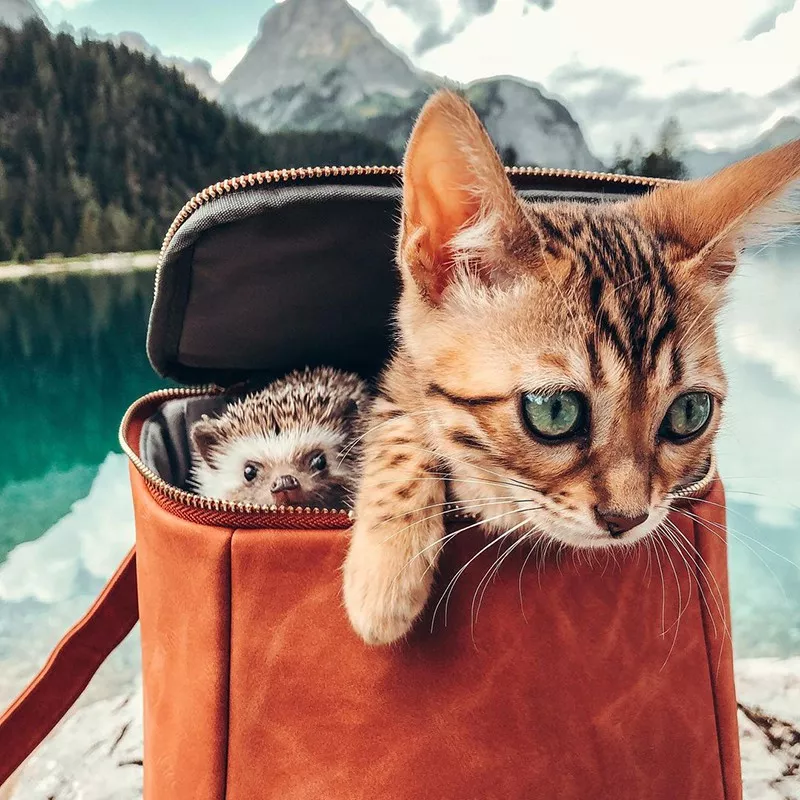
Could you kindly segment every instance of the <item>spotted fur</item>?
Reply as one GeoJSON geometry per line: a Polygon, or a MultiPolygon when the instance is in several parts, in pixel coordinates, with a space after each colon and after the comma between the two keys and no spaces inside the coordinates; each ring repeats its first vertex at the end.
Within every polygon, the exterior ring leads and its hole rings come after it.
{"type": "Polygon", "coordinates": [[[715,320],[736,255],[754,228],[768,229],[778,201],[800,176],[800,141],[732,167],[707,180],[665,186],[642,198],[612,203],[530,203],[518,199],[483,128],[466,102],[446,91],[429,100],[412,134],[405,160],[403,213],[397,253],[404,289],[397,313],[398,349],[385,374],[365,440],[364,470],[356,505],[356,521],[344,573],[345,604],[355,630],[369,643],[387,643],[405,635],[427,602],[445,532],[444,503],[452,499],[479,518],[488,532],[501,537],[541,537],[581,549],[625,546],[660,532],[675,490],[699,478],[708,467],[726,396],[726,380],[718,355],[715,320]],[[534,438],[524,424],[520,403],[524,392],[551,393],[576,390],[586,398],[590,416],[588,433],[553,446],[534,438]],[[711,421],[699,435],[678,445],[658,434],[670,404],[684,392],[707,391],[714,399],[711,421]],[[600,518],[607,513],[644,521],[615,539],[600,518]]]}

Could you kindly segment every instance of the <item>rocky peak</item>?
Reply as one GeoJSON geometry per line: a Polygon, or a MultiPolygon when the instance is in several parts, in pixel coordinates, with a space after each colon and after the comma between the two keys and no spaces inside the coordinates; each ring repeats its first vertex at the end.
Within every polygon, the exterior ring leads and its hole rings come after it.
{"type": "Polygon", "coordinates": [[[405,57],[380,37],[367,20],[344,0],[288,0],[272,7],[263,17],[258,34],[245,56],[222,85],[223,100],[239,107],[246,107],[278,92],[284,95],[298,89],[323,90],[340,103],[351,103],[377,92],[407,96],[422,87],[423,81],[405,57]]]}
{"type": "Polygon", "coordinates": [[[0,0],[0,24],[7,25],[12,28],[20,28],[24,23],[30,19],[40,19],[46,23],[46,18],[34,0],[0,0]]]}

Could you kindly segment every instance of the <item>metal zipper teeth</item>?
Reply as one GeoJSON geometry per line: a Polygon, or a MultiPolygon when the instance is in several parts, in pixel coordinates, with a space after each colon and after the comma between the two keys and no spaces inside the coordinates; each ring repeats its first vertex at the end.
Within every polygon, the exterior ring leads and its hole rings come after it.
{"type": "Polygon", "coordinates": [[[704,477],[698,481],[685,487],[676,490],[668,495],[668,499],[690,499],[700,497],[707,493],[710,486],[717,477],[717,463],[715,454],[713,450],[710,456],[708,469],[704,477]]]}
{"type": "Polygon", "coordinates": [[[220,499],[208,498],[183,490],[167,482],[143,462],[127,443],[126,433],[132,417],[142,405],[158,401],[221,393],[223,390],[215,386],[204,386],[159,390],[143,396],[128,409],[121,422],[119,432],[119,440],[123,450],[150,487],[158,493],[185,506],[206,511],[240,514],[293,514],[317,516],[341,516],[343,524],[348,524],[352,519],[352,512],[340,509],[314,508],[304,508],[288,506],[266,506],[225,501],[220,499]]]}
{"type": "MultiPolygon", "coordinates": [[[[180,227],[201,207],[220,197],[267,185],[316,179],[369,176],[402,176],[402,166],[368,166],[358,165],[290,168],[245,174],[227,179],[208,186],[189,200],[174,219],[163,241],[156,270],[156,288],[158,283],[166,251],[180,227]]],[[[202,497],[177,488],[165,481],[141,461],[128,445],[124,435],[132,413],[143,403],[155,400],[194,396],[221,391],[218,387],[208,386],[179,389],[165,389],[146,395],[131,407],[122,420],[119,437],[123,450],[140,473],[154,489],[173,500],[191,507],[211,511],[228,513],[338,514],[351,520],[353,512],[334,509],[319,509],[250,505],[202,497]]],[[[569,169],[555,169],[535,167],[506,167],[506,172],[511,176],[580,179],[630,185],[659,186],[676,182],[669,179],[653,178],[569,169]]],[[[691,496],[691,486],[672,495],[691,496]]]]}
{"type": "MultiPolygon", "coordinates": [[[[717,465],[715,456],[712,452],[710,459],[708,469],[703,478],[698,481],[669,493],[666,499],[675,500],[688,500],[701,497],[706,494],[711,484],[717,477],[717,465]]],[[[455,503],[450,505],[445,513],[446,517],[453,517],[461,519],[470,520],[476,519],[473,514],[459,510],[459,504],[455,503]]]]}
{"type": "MultiPolygon", "coordinates": [[[[215,385],[159,390],[142,397],[128,409],[120,424],[119,439],[122,449],[151,488],[174,501],[193,508],[222,513],[248,514],[296,514],[317,516],[326,515],[341,516],[343,524],[353,521],[353,511],[337,509],[315,508],[299,508],[288,506],[265,506],[230,502],[202,496],[182,490],[167,482],[145,464],[129,446],[125,434],[133,416],[142,405],[157,401],[220,393],[224,391],[215,385]]],[[[701,480],[670,493],[669,499],[687,499],[703,496],[717,476],[716,456],[712,453],[707,473],[701,480]]],[[[473,515],[459,510],[459,504],[454,504],[444,512],[444,516],[466,519],[474,519],[473,515]]]]}
{"type": "MultiPolygon", "coordinates": [[[[157,269],[157,279],[167,249],[178,230],[196,210],[221,196],[272,184],[315,179],[367,176],[401,176],[403,172],[402,166],[360,166],[333,166],[292,168],[251,173],[229,178],[208,186],[189,200],[180,211],[169,228],[162,244],[157,269]]],[[[601,181],[618,184],[654,186],[677,183],[670,179],[623,175],[611,173],[566,169],[531,167],[505,167],[507,174],[512,176],[565,178],[601,181]]]]}

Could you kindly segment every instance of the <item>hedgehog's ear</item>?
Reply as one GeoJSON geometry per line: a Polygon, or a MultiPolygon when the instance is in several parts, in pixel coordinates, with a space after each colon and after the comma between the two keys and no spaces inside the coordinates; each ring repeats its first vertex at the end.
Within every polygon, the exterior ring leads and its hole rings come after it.
{"type": "Polygon", "coordinates": [[[213,466],[212,459],[214,451],[217,449],[222,439],[222,434],[218,423],[204,415],[201,419],[194,424],[191,429],[191,436],[192,442],[196,450],[201,457],[209,466],[213,466]]]}

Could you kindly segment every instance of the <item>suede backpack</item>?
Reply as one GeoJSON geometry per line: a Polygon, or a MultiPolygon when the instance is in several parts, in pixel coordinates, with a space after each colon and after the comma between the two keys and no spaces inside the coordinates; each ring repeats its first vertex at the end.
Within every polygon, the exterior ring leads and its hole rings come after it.
{"type": "MultiPolygon", "coordinates": [[[[466,564],[444,615],[428,613],[405,642],[388,648],[369,648],[351,631],[341,603],[340,575],[351,519],[345,511],[249,507],[200,497],[187,491],[190,424],[248,390],[299,366],[327,364],[376,376],[391,349],[391,313],[399,288],[392,257],[402,172],[395,167],[325,167],[252,174],[220,182],[190,199],[169,230],[160,256],[148,340],[148,353],[157,373],[184,385],[137,399],[122,421],[120,438],[129,459],[136,520],[136,546],[90,611],[63,639],[38,677],[0,720],[0,785],[69,710],[103,660],[140,619],[144,678],[145,800],[419,800],[550,800],[739,800],[741,786],[727,584],[724,496],[713,461],[681,500],[693,513],[672,518],[698,555],[687,560],[665,543],[678,570],[663,576],[642,553],[614,561],[546,558],[536,563],[513,551],[490,583],[480,583],[498,555],[475,528],[453,538],[442,558],[438,592],[466,564]],[[475,615],[475,593],[484,590],[480,614],[475,615]]],[[[513,183],[524,197],[611,202],[651,190],[659,180],[535,168],[509,168],[513,183]]]]}

